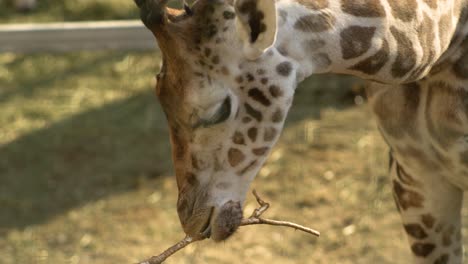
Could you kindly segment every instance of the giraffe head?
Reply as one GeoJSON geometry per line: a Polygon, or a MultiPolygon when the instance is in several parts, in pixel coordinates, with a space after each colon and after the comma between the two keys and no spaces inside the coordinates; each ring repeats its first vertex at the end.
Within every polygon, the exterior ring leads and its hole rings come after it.
{"type": "Polygon", "coordinates": [[[296,82],[296,65],[283,56],[273,47],[277,28],[275,0],[238,0],[234,3],[222,0],[199,0],[191,9],[175,10],[165,7],[165,1],[149,0],[136,0],[144,23],[155,35],[163,56],[163,64],[157,79],[156,93],[168,120],[175,169],[179,194],[177,208],[180,220],[185,232],[193,236],[204,232],[217,241],[224,240],[234,233],[242,217],[242,206],[250,184],[276,141],[291,103],[296,82]]]}

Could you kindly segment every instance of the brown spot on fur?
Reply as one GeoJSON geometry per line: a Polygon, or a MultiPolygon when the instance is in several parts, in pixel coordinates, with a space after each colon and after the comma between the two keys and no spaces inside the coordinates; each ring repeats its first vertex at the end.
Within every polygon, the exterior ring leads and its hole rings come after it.
{"type": "Polygon", "coordinates": [[[242,121],[244,124],[248,123],[252,121],[252,118],[250,117],[243,117],[242,121]]]}
{"type": "Polygon", "coordinates": [[[248,82],[252,82],[256,79],[255,78],[251,73],[247,73],[246,76],[248,82]]]}
{"type": "Polygon", "coordinates": [[[256,148],[252,150],[252,151],[255,155],[260,156],[264,155],[269,149],[269,147],[262,147],[260,148],[256,148]]]}
{"type": "Polygon", "coordinates": [[[424,197],[420,194],[414,191],[406,189],[397,181],[393,179],[393,190],[396,196],[397,200],[399,204],[403,210],[406,210],[411,207],[417,208],[421,208],[423,205],[424,197]]]}
{"type": "Polygon", "coordinates": [[[449,263],[449,256],[448,254],[444,254],[442,255],[434,261],[434,264],[445,264],[449,263]]]}
{"type": "Polygon", "coordinates": [[[388,1],[392,9],[392,13],[394,17],[406,22],[412,21],[415,18],[416,14],[415,10],[417,10],[417,5],[418,7],[416,0],[399,0],[395,1],[388,1]]]}
{"type": "Polygon", "coordinates": [[[360,4],[356,5],[354,1],[346,0],[341,0],[341,9],[346,13],[350,14],[354,16],[363,17],[385,17],[385,13],[384,9],[379,0],[370,0],[360,1],[360,4]]]}
{"type": "Polygon", "coordinates": [[[461,256],[463,251],[462,248],[463,247],[460,247],[456,248],[453,252],[455,256],[461,256]]]}
{"type": "Polygon", "coordinates": [[[257,128],[253,127],[249,129],[248,132],[248,136],[252,142],[255,142],[257,138],[258,131],[257,128]]]}
{"type": "Polygon", "coordinates": [[[244,106],[246,110],[247,114],[248,114],[252,117],[259,122],[261,122],[263,118],[262,113],[259,111],[255,109],[247,103],[245,103],[244,106]]]}
{"type": "Polygon", "coordinates": [[[308,8],[308,9],[317,10],[323,9],[328,7],[329,5],[328,0],[312,0],[314,1],[308,0],[297,0],[298,3],[308,8]]]}
{"type": "Polygon", "coordinates": [[[263,69],[257,69],[256,73],[259,75],[263,75],[267,72],[263,69]]]}
{"type": "Polygon", "coordinates": [[[282,110],[278,108],[273,114],[272,117],[272,122],[277,123],[282,121],[284,116],[283,117],[283,113],[282,110]]]}
{"type": "Polygon", "coordinates": [[[265,85],[268,83],[268,78],[262,78],[261,81],[262,84],[265,85]]]}
{"type": "Polygon", "coordinates": [[[400,78],[404,76],[415,66],[416,62],[416,54],[413,48],[413,45],[410,39],[406,37],[403,33],[398,30],[393,26],[390,29],[390,30],[397,43],[397,56],[395,61],[392,66],[392,75],[395,77],[400,78]]]}
{"type": "Polygon", "coordinates": [[[237,130],[234,134],[232,139],[235,144],[244,145],[245,145],[245,141],[244,137],[242,133],[238,131],[237,130]]]}
{"type": "Polygon", "coordinates": [[[433,230],[437,233],[440,233],[442,231],[443,227],[443,226],[440,222],[435,228],[435,230],[433,230]]]}
{"type": "Polygon", "coordinates": [[[283,96],[283,92],[279,87],[275,85],[271,85],[269,88],[270,94],[275,98],[283,96]]]}
{"type": "Polygon", "coordinates": [[[291,63],[287,61],[283,62],[282,62],[276,66],[276,70],[279,75],[286,77],[291,73],[292,67],[291,63]]]}
{"type": "Polygon", "coordinates": [[[240,84],[240,82],[241,84],[244,80],[243,76],[237,76],[235,80],[236,80],[236,82],[240,84]]]}
{"type": "Polygon", "coordinates": [[[369,50],[373,36],[374,36],[376,28],[372,27],[350,26],[350,27],[343,29],[340,34],[340,42],[343,58],[344,59],[350,59],[358,57],[362,55],[369,50]]]}
{"type": "Polygon", "coordinates": [[[221,73],[225,75],[229,75],[229,71],[227,67],[223,66],[221,68],[221,73]]]}
{"type": "Polygon", "coordinates": [[[198,184],[199,182],[196,175],[194,173],[188,172],[187,172],[185,176],[185,178],[188,184],[192,186],[194,186],[198,184]]]}
{"type": "Polygon", "coordinates": [[[432,253],[436,246],[434,244],[430,243],[415,243],[411,245],[412,252],[417,256],[422,257],[426,257],[430,254],[432,253]]]}
{"type": "Polygon", "coordinates": [[[204,49],[204,53],[206,57],[209,57],[210,56],[212,51],[211,50],[211,49],[207,47],[207,48],[204,49]]]}
{"type": "Polygon", "coordinates": [[[417,224],[405,224],[404,227],[405,230],[408,235],[414,238],[419,239],[423,239],[427,237],[428,236],[421,225],[417,224]]]}
{"type": "Polygon", "coordinates": [[[194,75],[198,77],[203,78],[205,75],[203,73],[199,72],[194,72],[194,75]]]}
{"type": "Polygon", "coordinates": [[[273,140],[276,136],[277,132],[276,128],[272,127],[267,127],[269,128],[265,128],[264,135],[264,141],[268,142],[273,140]]]}
{"type": "Polygon", "coordinates": [[[253,88],[249,90],[248,95],[254,100],[265,106],[267,106],[271,105],[271,103],[269,99],[264,95],[264,93],[257,88],[253,88]]]}
{"type": "Polygon", "coordinates": [[[218,63],[219,65],[220,59],[218,55],[214,55],[216,56],[213,56],[212,60],[211,60],[213,64],[217,65],[218,63]]]}
{"type": "Polygon", "coordinates": [[[321,32],[326,31],[333,28],[334,24],[335,24],[336,20],[331,14],[323,12],[320,12],[322,13],[305,15],[299,18],[294,25],[294,28],[301,31],[306,32],[321,32]]]}
{"type": "Polygon", "coordinates": [[[452,243],[451,236],[447,235],[449,234],[443,233],[442,236],[442,242],[443,246],[447,247],[451,245],[452,243]]]}
{"type": "Polygon", "coordinates": [[[373,75],[375,74],[387,63],[388,59],[389,49],[388,42],[384,39],[381,49],[375,54],[367,58],[360,62],[359,62],[350,68],[352,70],[360,71],[366,74],[373,75]]]}
{"type": "Polygon", "coordinates": [[[430,214],[423,214],[422,216],[421,214],[421,219],[423,223],[426,227],[430,229],[431,228],[432,228],[435,222],[435,218],[430,214]]]}
{"type": "Polygon", "coordinates": [[[230,148],[228,152],[228,160],[231,166],[234,167],[238,165],[245,159],[245,155],[238,149],[234,148],[230,148]]]}

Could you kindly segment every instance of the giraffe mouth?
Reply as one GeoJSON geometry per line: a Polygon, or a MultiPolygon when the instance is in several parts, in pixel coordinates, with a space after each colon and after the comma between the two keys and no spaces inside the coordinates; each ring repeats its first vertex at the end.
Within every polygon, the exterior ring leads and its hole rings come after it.
{"type": "Polygon", "coordinates": [[[212,207],[209,215],[206,220],[206,222],[201,229],[201,233],[202,237],[206,238],[210,238],[211,236],[211,222],[213,218],[214,208],[215,207],[212,207]]]}
{"type": "Polygon", "coordinates": [[[197,237],[210,238],[216,242],[223,241],[230,237],[237,229],[240,225],[243,216],[240,202],[229,201],[220,207],[212,207],[201,210],[184,225],[183,226],[187,235],[197,237]]]}
{"type": "Polygon", "coordinates": [[[209,224],[204,230],[203,234],[215,241],[219,242],[225,240],[235,233],[239,226],[240,226],[243,214],[240,202],[229,201],[219,208],[216,208],[212,214],[210,219],[209,224]]]}

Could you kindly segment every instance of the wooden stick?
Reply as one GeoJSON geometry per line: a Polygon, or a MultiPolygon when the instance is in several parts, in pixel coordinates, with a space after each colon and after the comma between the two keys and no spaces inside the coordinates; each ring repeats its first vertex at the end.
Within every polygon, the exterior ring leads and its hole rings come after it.
{"type": "MultiPolygon", "coordinates": [[[[265,224],[277,226],[283,226],[290,227],[319,237],[321,233],[315,230],[295,223],[262,218],[260,217],[263,213],[269,209],[270,204],[262,200],[259,196],[255,190],[253,190],[253,194],[255,197],[260,207],[255,209],[250,217],[246,219],[242,219],[240,226],[254,225],[259,224],[265,224]]],[[[160,255],[154,256],[142,262],[139,262],[139,264],[159,264],[163,263],[166,259],[178,251],[182,249],[188,245],[194,242],[206,239],[208,237],[201,235],[197,237],[193,237],[187,236],[183,239],[174,245],[167,249],[162,253],[160,255]]]]}

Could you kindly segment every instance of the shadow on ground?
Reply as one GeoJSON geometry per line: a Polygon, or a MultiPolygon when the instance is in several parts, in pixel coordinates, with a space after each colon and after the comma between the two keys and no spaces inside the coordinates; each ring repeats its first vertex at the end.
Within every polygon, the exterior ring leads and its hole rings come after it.
{"type": "Polygon", "coordinates": [[[41,223],[66,210],[103,197],[134,188],[142,177],[151,178],[171,172],[168,137],[164,118],[151,92],[147,92],[83,113],[24,136],[0,148],[0,206],[2,210],[0,220],[0,230],[5,231],[12,228],[23,228],[29,225],[41,223]]]}

